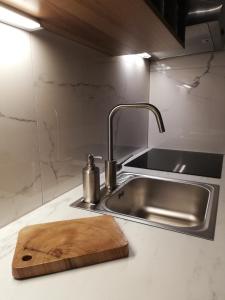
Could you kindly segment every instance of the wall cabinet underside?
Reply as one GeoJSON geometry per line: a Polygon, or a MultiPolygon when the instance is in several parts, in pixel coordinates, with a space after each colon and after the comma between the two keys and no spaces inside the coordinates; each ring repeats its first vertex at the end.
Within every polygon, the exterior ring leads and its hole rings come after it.
{"type": "Polygon", "coordinates": [[[90,0],[66,0],[62,1],[58,0],[32,0],[28,1],[14,0],[2,0],[1,2],[39,19],[43,27],[50,31],[58,34],[110,55],[118,55],[145,52],[169,51],[182,49],[181,44],[151,8],[146,4],[144,0],[106,0],[100,0],[96,1],[90,0]]]}

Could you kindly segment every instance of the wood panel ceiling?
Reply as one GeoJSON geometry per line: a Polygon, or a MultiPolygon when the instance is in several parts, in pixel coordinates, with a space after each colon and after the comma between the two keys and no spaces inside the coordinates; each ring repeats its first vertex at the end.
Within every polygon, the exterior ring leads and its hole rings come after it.
{"type": "Polygon", "coordinates": [[[17,9],[33,17],[38,18],[43,27],[50,31],[83,44],[110,55],[116,55],[146,52],[168,51],[180,49],[183,47],[166,27],[155,13],[147,5],[144,0],[63,0],[4,0],[0,2],[17,9]]]}

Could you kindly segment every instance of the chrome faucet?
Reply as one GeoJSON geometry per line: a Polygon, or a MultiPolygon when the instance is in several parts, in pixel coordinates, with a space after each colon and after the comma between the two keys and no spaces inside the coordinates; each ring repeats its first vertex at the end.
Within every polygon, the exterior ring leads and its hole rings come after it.
{"type": "Polygon", "coordinates": [[[132,104],[120,104],[114,107],[110,112],[108,116],[108,160],[105,161],[105,182],[106,188],[109,193],[113,191],[116,188],[117,184],[117,179],[116,175],[117,171],[117,162],[114,158],[113,153],[113,119],[118,110],[125,108],[138,108],[150,110],[155,116],[158,126],[159,130],[162,134],[165,130],[161,114],[159,110],[154,106],[148,103],[134,103],[132,104]]]}

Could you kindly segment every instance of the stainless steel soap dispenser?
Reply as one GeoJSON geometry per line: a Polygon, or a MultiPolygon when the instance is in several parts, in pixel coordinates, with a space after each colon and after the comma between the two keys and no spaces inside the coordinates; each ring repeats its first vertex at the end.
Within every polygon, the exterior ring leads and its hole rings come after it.
{"type": "Polygon", "coordinates": [[[89,154],[88,157],[87,165],[83,169],[83,192],[84,202],[91,204],[96,204],[99,202],[100,198],[100,174],[99,169],[95,164],[95,158],[97,158],[101,159],[101,157],[95,157],[91,154],[89,154]]]}

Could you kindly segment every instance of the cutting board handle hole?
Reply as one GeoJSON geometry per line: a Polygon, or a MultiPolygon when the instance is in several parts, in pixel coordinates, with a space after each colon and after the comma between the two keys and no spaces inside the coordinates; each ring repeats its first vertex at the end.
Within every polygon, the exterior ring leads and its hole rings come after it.
{"type": "Polygon", "coordinates": [[[28,261],[32,259],[32,256],[30,255],[24,255],[22,258],[23,261],[28,261]]]}

